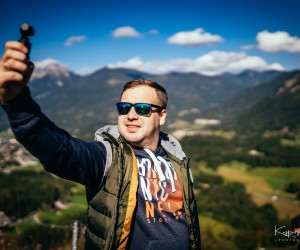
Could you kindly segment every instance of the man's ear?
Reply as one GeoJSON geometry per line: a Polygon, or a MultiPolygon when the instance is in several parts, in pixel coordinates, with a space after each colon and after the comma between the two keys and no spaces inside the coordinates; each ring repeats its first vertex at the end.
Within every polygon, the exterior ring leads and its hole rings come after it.
{"type": "Polygon", "coordinates": [[[166,121],[167,115],[167,111],[168,110],[164,109],[160,112],[160,126],[164,125],[166,121]]]}

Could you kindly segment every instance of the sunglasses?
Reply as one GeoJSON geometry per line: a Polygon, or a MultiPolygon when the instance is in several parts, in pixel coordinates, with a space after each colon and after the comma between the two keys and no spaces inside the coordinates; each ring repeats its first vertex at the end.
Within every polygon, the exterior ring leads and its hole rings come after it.
{"type": "Polygon", "coordinates": [[[152,107],[156,108],[161,111],[162,110],[165,108],[163,107],[152,104],[146,103],[136,103],[134,104],[126,102],[119,102],[115,105],[117,105],[117,108],[119,115],[127,115],[130,111],[133,106],[135,111],[139,116],[150,116],[152,111],[151,108],[152,107]]]}

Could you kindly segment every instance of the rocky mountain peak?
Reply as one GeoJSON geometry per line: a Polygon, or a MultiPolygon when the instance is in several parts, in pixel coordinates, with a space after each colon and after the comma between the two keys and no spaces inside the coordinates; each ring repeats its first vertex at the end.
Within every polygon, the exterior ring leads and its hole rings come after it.
{"type": "Polygon", "coordinates": [[[49,76],[54,78],[57,80],[63,78],[69,78],[71,73],[68,69],[67,66],[60,63],[52,59],[48,59],[35,63],[35,68],[33,73],[31,79],[32,80],[40,79],[46,76],[49,76]]]}
{"type": "Polygon", "coordinates": [[[285,93],[293,94],[299,91],[300,91],[300,72],[298,72],[295,74],[290,78],[286,80],[283,84],[278,90],[276,93],[276,96],[279,96],[285,93]]]}

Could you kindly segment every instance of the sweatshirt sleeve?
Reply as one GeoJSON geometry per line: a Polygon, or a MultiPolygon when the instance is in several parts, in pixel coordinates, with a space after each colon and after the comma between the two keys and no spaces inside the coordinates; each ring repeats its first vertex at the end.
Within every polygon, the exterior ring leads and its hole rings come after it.
{"type": "Polygon", "coordinates": [[[104,145],[100,142],[94,141],[90,142],[86,142],[77,138],[72,137],[69,133],[64,130],[59,128],[42,113],[40,108],[36,102],[31,98],[29,88],[25,87],[21,94],[12,101],[1,104],[2,107],[6,114],[13,132],[17,140],[33,155],[38,158],[46,170],[60,177],[70,180],[78,182],[86,186],[89,193],[93,193],[100,185],[104,171],[106,159],[106,150],[104,145]]]}

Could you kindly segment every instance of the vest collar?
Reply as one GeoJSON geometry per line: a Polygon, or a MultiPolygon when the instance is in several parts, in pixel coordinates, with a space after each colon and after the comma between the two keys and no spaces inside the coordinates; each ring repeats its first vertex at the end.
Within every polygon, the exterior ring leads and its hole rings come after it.
{"type": "MultiPolygon", "coordinates": [[[[179,141],[172,136],[163,132],[160,132],[160,142],[162,147],[171,154],[181,160],[183,160],[186,156],[182,149],[180,144],[179,141]]],[[[117,140],[119,139],[120,135],[117,125],[107,125],[97,130],[95,134],[95,138],[97,141],[103,132],[108,133],[112,136],[117,140]]]]}

